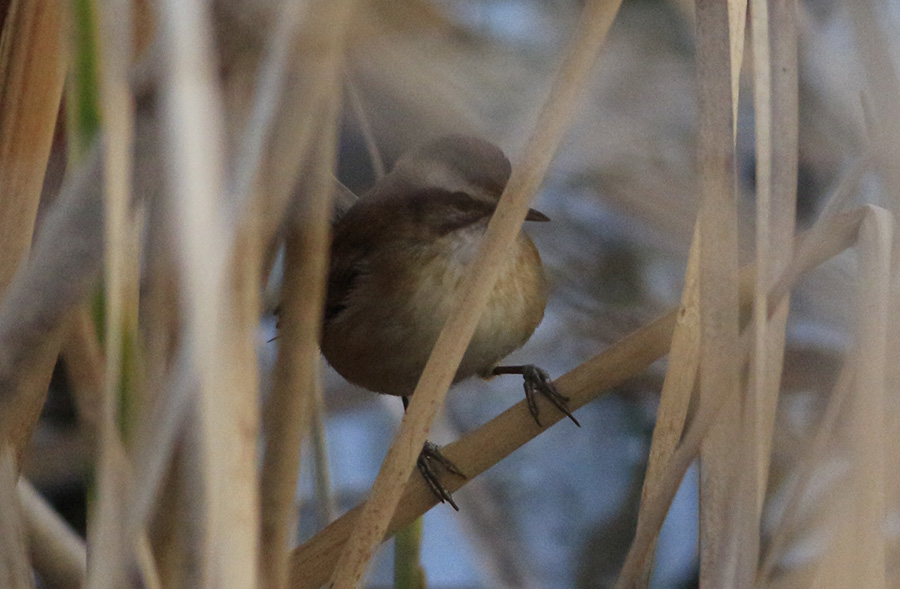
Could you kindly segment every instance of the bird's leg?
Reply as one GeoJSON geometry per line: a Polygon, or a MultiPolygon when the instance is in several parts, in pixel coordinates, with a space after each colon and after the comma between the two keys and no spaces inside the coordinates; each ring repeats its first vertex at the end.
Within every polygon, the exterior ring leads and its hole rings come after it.
{"type": "MultiPolygon", "coordinates": [[[[451,473],[467,478],[453,463],[440,452],[439,447],[430,441],[426,441],[417,460],[417,466],[419,471],[432,492],[442,503],[448,502],[456,511],[460,511],[449,491],[443,486],[434,468],[434,463],[438,463],[451,473]]],[[[409,397],[401,397],[405,412],[409,403],[409,397]]]]}
{"type": "Polygon", "coordinates": [[[529,410],[538,425],[542,427],[539,417],[539,411],[535,397],[535,393],[540,393],[552,403],[574,423],[580,428],[580,424],[568,408],[568,398],[559,393],[547,372],[533,365],[521,365],[519,366],[498,366],[493,368],[491,374],[495,375],[508,374],[518,374],[523,376],[524,382],[524,388],[529,410]]]}

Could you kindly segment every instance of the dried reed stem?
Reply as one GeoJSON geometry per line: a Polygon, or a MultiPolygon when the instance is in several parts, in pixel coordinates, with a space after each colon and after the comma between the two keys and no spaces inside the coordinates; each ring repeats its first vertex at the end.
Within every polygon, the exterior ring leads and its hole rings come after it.
{"type": "Polygon", "coordinates": [[[282,107],[274,122],[269,145],[260,178],[260,194],[262,198],[257,210],[263,216],[261,230],[264,245],[282,224],[287,206],[305,163],[309,161],[319,129],[319,121],[311,113],[323,113],[340,93],[335,88],[339,86],[348,31],[359,0],[317,0],[309,4],[304,15],[303,29],[292,47],[291,60],[292,69],[288,72],[282,98],[282,107]]]}
{"type": "MultiPolygon", "coordinates": [[[[570,398],[570,407],[575,410],[642,372],[669,351],[679,309],[673,310],[618,341],[594,357],[555,381],[558,390],[570,398]]],[[[524,399],[481,427],[442,449],[443,453],[473,479],[564,417],[554,411],[548,402],[538,399],[542,416],[546,415],[545,428],[536,426],[524,399]]],[[[295,551],[292,557],[291,587],[295,589],[313,588],[322,585],[332,573],[339,554],[362,510],[361,506],[341,517],[295,551]]],[[[769,300],[777,303],[786,294],[800,276],[853,244],[862,216],[858,210],[829,219],[828,227],[820,227],[818,233],[833,237],[831,241],[822,243],[821,255],[796,256],[786,274],[794,277],[794,283],[778,282],[784,286],[783,294],[770,293],[769,300]]],[[[402,499],[386,533],[386,538],[424,513],[438,502],[419,477],[413,477],[406,485],[402,499]]],[[[651,530],[647,538],[654,537],[662,523],[668,504],[660,505],[663,497],[656,495],[649,504],[656,514],[648,513],[646,530],[637,530],[636,541],[651,530]]],[[[751,265],[741,271],[740,300],[742,310],[748,311],[752,302],[755,269],[751,265]]],[[[676,465],[668,468],[660,486],[673,496],[681,479],[676,465]]],[[[632,547],[633,575],[637,575],[647,556],[646,548],[652,543],[648,541],[643,549],[632,547]]],[[[465,482],[455,477],[444,483],[451,492],[463,486],[465,482]]],[[[681,458],[685,470],[693,458],[682,452],[681,458]]]]}
{"type": "MultiPolygon", "coordinates": [[[[668,352],[678,313],[675,309],[620,340],[599,354],[555,381],[560,392],[570,398],[570,407],[575,410],[643,371],[668,352]]],[[[524,399],[480,428],[468,433],[461,439],[443,448],[442,452],[472,478],[483,472],[544,431],[563,417],[552,409],[548,402],[538,399],[545,428],[535,425],[524,399]]],[[[321,532],[314,538],[296,550],[292,558],[292,588],[316,588],[326,581],[335,564],[338,554],[362,508],[357,507],[321,532]]],[[[436,504],[436,499],[419,477],[412,477],[406,486],[402,500],[387,531],[388,535],[411,522],[436,504]]],[[[753,270],[751,266],[742,273],[741,302],[747,311],[752,300],[753,270]]],[[[457,478],[444,482],[451,492],[466,484],[457,478]]]]}
{"type": "MultiPolygon", "coordinates": [[[[57,117],[65,72],[65,53],[62,46],[62,7],[56,2],[43,0],[30,2],[14,0],[9,4],[0,39],[0,163],[0,250],[3,254],[0,264],[0,295],[8,297],[11,283],[17,270],[26,258],[31,246],[36,215],[57,117]]],[[[51,365],[46,362],[34,367],[31,378],[13,376],[19,390],[10,392],[15,398],[15,407],[9,404],[12,400],[9,395],[0,395],[0,443],[9,443],[20,455],[40,412],[50,375],[51,365]]]]}
{"type": "Polygon", "coordinates": [[[356,586],[363,577],[367,564],[387,530],[435,415],[440,406],[491,292],[500,266],[496,261],[501,259],[520,230],[528,208],[582,94],[594,62],[620,5],[620,0],[593,0],[585,6],[575,37],[527,146],[523,159],[514,169],[508,185],[487,228],[483,243],[450,313],[450,318],[441,333],[415,390],[406,416],[384,462],[350,538],[344,547],[332,580],[334,586],[339,589],[356,586]]]}
{"type": "Polygon", "coordinates": [[[844,362],[836,382],[831,392],[828,405],[808,448],[800,460],[796,472],[796,477],[791,486],[779,519],[774,528],[775,532],[769,541],[768,547],[756,576],[756,586],[768,586],[770,577],[780,558],[784,556],[784,550],[794,523],[800,512],[801,503],[804,498],[816,468],[820,466],[828,446],[832,439],[839,417],[844,413],[852,383],[855,377],[852,362],[844,362]]]}
{"type": "MultiPolygon", "coordinates": [[[[767,237],[759,236],[759,243],[768,251],[765,255],[767,268],[764,287],[757,292],[768,292],[772,287],[776,276],[781,275],[791,260],[795,232],[798,158],[798,101],[796,5],[794,0],[778,0],[772,2],[768,21],[771,25],[770,41],[758,40],[772,48],[768,65],[759,64],[760,71],[770,72],[770,82],[758,81],[756,86],[770,85],[769,97],[760,97],[757,113],[771,113],[771,122],[765,125],[769,130],[757,131],[757,146],[771,162],[765,172],[760,168],[757,184],[762,191],[763,181],[767,182],[771,198],[770,210],[767,216],[767,237]],[[769,147],[762,146],[761,132],[766,134],[772,143],[769,147]]],[[[782,307],[772,317],[766,345],[766,370],[758,369],[751,380],[766,377],[768,382],[758,384],[761,388],[755,402],[756,421],[757,523],[761,512],[767,485],[772,439],[782,370],[785,330],[789,299],[785,299],[782,307]]],[[[764,254],[759,249],[758,260],[764,254]]],[[[761,154],[757,154],[757,161],[761,161],[761,154]]],[[[756,359],[762,351],[757,349],[756,359]]],[[[765,215],[760,211],[758,217],[765,215]]]]}
{"type": "Polygon", "coordinates": [[[896,98],[900,93],[900,80],[891,51],[873,6],[865,2],[846,2],[846,8],[852,24],[868,88],[865,96],[872,108],[872,114],[875,124],[870,127],[878,166],[888,192],[894,197],[887,200],[892,204],[892,211],[896,216],[900,211],[900,203],[896,197],[900,194],[900,168],[896,164],[896,154],[900,146],[900,105],[896,98]]]}
{"type": "Polygon", "coordinates": [[[334,518],[337,511],[336,500],[331,490],[331,486],[327,455],[324,422],[326,408],[322,383],[320,378],[318,384],[313,393],[313,403],[310,409],[310,436],[314,459],[314,483],[316,503],[320,513],[320,521],[324,524],[330,523],[334,518]]]}
{"type": "Polygon", "coordinates": [[[257,582],[258,526],[258,484],[255,468],[257,421],[254,375],[255,361],[237,339],[239,302],[232,294],[231,254],[237,224],[227,216],[222,197],[224,162],[223,115],[212,48],[209,44],[213,36],[205,2],[167,0],[157,4],[165,73],[162,91],[164,138],[169,184],[169,215],[179,246],[180,307],[184,318],[184,343],[192,376],[197,382],[198,394],[194,415],[197,422],[195,446],[189,447],[189,456],[197,460],[196,492],[200,494],[199,508],[193,514],[202,531],[201,563],[203,583],[218,587],[248,587],[257,582]]]}
{"type": "MultiPolygon", "coordinates": [[[[768,294],[772,279],[772,248],[770,226],[772,218],[772,119],[768,0],[751,0],[751,8],[756,169],[756,232],[755,239],[757,268],[753,314],[753,330],[754,350],[750,362],[750,375],[743,404],[738,445],[740,466],[736,478],[739,486],[735,494],[739,504],[740,518],[736,518],[735,532],[743,538],[737,555],[736,584],[748,587],[755,576],[759,555],[759,520],[761,515],[765,476],[760,471],[760,461],[768,465],[768,460],[759,457],[762,440],[768,437],[764,427],[774,416],[774,407],[769,400],[776,397],[780,379],[772,379],[769,372],[777,365],[779,375],[784,340],[777,337],[779,331],[777,327],[770,332],[776,339],[770,339],[768,307],[768,294]]],[[[775,321],[783,326],[787,316],[787,305],[781,308],[775,321]]]]}
{"type": "Polygon", "coordinates": [[[299,466],[301,434],[309,422],[315,390],[321,387],[319,369],[320,363],[319,342],[328,262],[331,209],[332,175],[337,153],[337,119],[339,111],[339,85],[335,76],[332,97],[324,113],[318,113],[321,121],[319,142],[306,189],[286,242],[279,355],[275,367],[275,386],[266,411],[267,443],[261,478],[261,507],[262,527],[260,561],[263,587],[279,588],[287,587],[289,556],[289,527],[295,520],[294,500],[299,466]]]}
{"type": "MultiPolygon", "coordinates": [[[[643,527],[645,517],[643,507],[658,490],[665,467],[674,453],[681,438],[696,381],[700,349],[699,266],[700,254],[699,223],[695,228],[687,266],[681,304],[678,313],[668,357],[668,368],[662,388],[656,423],[653,432],[641,499],[641,509],[638,515],[637,528],[643,527]]],[[[649,586],[653,563],[652,555],[655,551],[651,549],[643,565],[640,586],[649,586]]]]}
{"type": "Polygon", "coordinates": [[[780,275],[791,261],[796,213],[798,130],[798,96],[795,6],[792,0],[773,0],[771,16],[768,1],[754,0],[751,6],[753,28],[757,182],[757,206],[756,235],[758,274],[754,309],[755,351],[752,359],[748,394],[744,406],[743,439],[743,515],[740,534],[745,540],[739,553],[738,584],[749,586],[755,577],[759,561],[759,531],[767,485],[771,449],[783,365],[789,298],[785,297],[774,313],[769,312],[768,296],[776,276],[780,275]]]}
{"type": "MultiPolygon", "coordinates": [[[[870,107],[869,132],[876,162],[883,188],[883,202],[892,212],[894,219],[900,218],[900,169],[897,165],[897,155],[900,151],[900,106],[896,97],[900,94],[900,77],[893,38],[893,31],[879,6],[864,2],[847,2],[844,7],[851,20],[859,59],[865,78],[864,104],[870,107]]],[[[890,392],[885,407],[884,419],[889,430],[884,451],[889,456],[895,456],[900,450],[900,407],[897,402],[897,391],[900,387],[900,328],[897,321],[900,311],[900,281],[895,280],[892,287],[888,341],[887,379],[890,392]]],[[[888,503],[894,511],[900,502],[900,468],[886,468],[888,503]]],[[[892,255],[892,263],[895,274],[900,262],[900,239],[895,231],[892,255]]],[[[896,562],[897,546],[894,539],[891,548],[891,564],[896,562]]],[[[892,577],[897,577],[895,564],[890,572],[892,577]]],[[[868,569],[862,574],[868,576],[868,569]]]]}
{"type": "Polygon", "coordinates": [[[297,57],[292,50],[305,7],[303,3],[285,0],[282,4],[274,32],[268,44],[264,60],[260,67],[256,84],[252,109],[237,153],[236,168],[230,189],[232,205],[243,206],[250,201],[258,179],[259,169],[265,162],[265,149],[272,131],[274,121],[282,104],[285,82],[292,58],[297,57]]]}
{"type": "Polygon", "coordinates": [[[855,374],[855,392],[850,410],[852,441],[855,517],[851,532],[854,536],[854,552],[848,565],[854,572],[854,578],[860,586],[875,589],[886,586],[885,527],[886,523],[885,472],[886,465],[885,396],[886,346],[891,293],[891,260],[893,221],[889,212],[878,207],[868,206],[860,228],[858,250],[859,267],[858,320],[856,329],[855,374]]]}
{"type": "Polygon", "coordinates": [[[83,586],[86,575],[86,550],[85,543],[78,535],[40,495],[27,480],[21,478],[17,485],[17,489],[23,523],[26,532],[29,554],[35,570],[44,582],[51,587],[63,589],[77,589],[83,586]]]}
{"type": "Polygon", "coordinates": [[[727,4],[728,12],[728,33],[730,44],[729,53],[730,57],[732,121],[733,139],[737,138],[737,129],[740,83],[743,62],[745,43],[746,24],[748,8],[748,0],[728,0],[727,4]]]}
{"type": "MultiPolygon", "coordinates": [[[[260,579],[262,587],[285,587],[288,579],[288,550],[293,543],[288,534],[295,519],[294,498],[298,473],[301,435],[308,421],[309,406],[319,382],[319,338],[328,251],[329,222],[331,214],[332,171],[336,157],[336,129],[340,100],[340,76],[346,36],[354,1],[319,3],[309,7],[302,35],[296,34],[302,11],[287,2],[265,65],[261,69],[258,96],[251,121],[264,118],[267,139],[269,126],[278,114],[279,124],[274,127],[268,153],[247,176],[247,185],[256,180],[255,169],[266,165],[265,181],[269,190],[256,193],[251,214],[265,213],[259,228],[263,245],[268,244],[276,224],[280,222],[300,169],[311,170],[293,229],[297,234],[288,240],[282,303],[282,329],[275,371],[275,387],[264,415],[267,441],[260,483],[261,510],[260,579]],[[303,83],[284,87],[286,74],[297,74],[307,69],[303,83]],[[308,55],[303,51],[309,44],[322,47],[308,55]],[[282,90],[287,90],[280,112],[282,90]],[[290,138],[286,130],[298,131],[290,138]],[[266,203],[258,199],[266,194],[266,203]]],[[[249,126],[247,139],[254,138],[254,126],[249,126]]],[[[261,155],[263,143],[262,136],[256,143],[261,155]]]]}
{"type": "Polygon", "coordinates": [[[734,133],[733,129],[729,27],[727,6],[716,0],[698,0],[696,6],[696,42],[699,95],[698,167],[700,202],[700,305],[701,331],[700,412],[728,400],[703,443],[700,474],[700,576],[703,586],[733,586],[738,551],[734,513],[737,472],[733,467],[737,458],[734,434],[739,426],[739,409],[737,391],[739,385],[737,255],[737,217],[734,164],[734,133]]]}
{"type": "Polygon", "coordinates": [[[34,587],[33,577],[26,551],[25,531],[20,512],[20,508],[16,491],[16,482],[19,476],[14,449],[7,444],[3,444],[0,448],[0,586],[19,589],[34,587]]]}
{"type": "Polygon", "coordinates": [[[137,340],[137,269],[140,264],[137,248],[131,246],[137,231],[131,197],[132,154],[134,116],[128,76],[132,43],[130,3],[107,1],[98,6],[97,64],[103,63],[98,80],[100,121],[109,146],[105,153],[104,194],[105,198],[104,233],[105,242],[104,307],[105,368],[102,381],[102,406],[99,423],[100,429],[97,463],[97,499],[89,526],[89,543],[92,549],[91,565],[88,572],[88,587],[117,587],[126,582],[124,572],[128,564],[135,561],[134,551],[126,548],[137,544],[125,533],[126,498],[131,478],[131,467],[123,441],[120,400],[127,405],[135,405],[137,340]]]}
{"type": "Polygon", "coordinates": [[[53,364],[56,360],[69,313],[82,301],[96,282],[102,260],[102,208],[99,192],[101,184],[101,149],[95,148],[85,159],[84,164],[69,175],[54,206],[47,214],[37,235],[29,263],[20,270],[4,294],[0,307],[0,391],[0,432],[9,439],[15,441],[17,452],[21,451],[43,403],[53,364]]]}
{"type": "MultiPolygon", "coordinates": [[[[697,454],[700,444],[704,442],[709,431],[722,408],[737,399],[722,395],[709,403],[701,403],[698,412],[659,480],[658,492],[647,499],[642,505],[642,525],[637,528],[633,543],[616,585],[619,588],[634,587],[642,577],[642,570],[656,536],[664,521],[665,515],[686,470],[697,454]]],[[[799,246],[791,263],[768,296],[770,314],[778,307],[801,275],[853,245],[856,241],[860,225],[865,215],[864,209],[858,209],[848,213],[820,218],[814,228],[800,238],[800,242],[809,241],[812,236],[816,238],[818,247],[814,251],[799,246]],[[785,282],[784,277],[792,277],[792,282],[785,282]]],[[[742,307],[747,305],[755,287],[754,276],[744,271],[741,275],[739,298],[742,307]]],[[[744,352],[739,359],[746,358],[750,343],[746,333],[742,338],[741,348],[744,352]]]]}
{"type": "MultiPolygon", "coordinates": [[[[732,396],[724,395],[707,403],[701,403],[698,411],[661,476],[657,493],[650,496],[642,508],[645,513],[645,527],[636,530],[635,537],[617,581],[615,587],[621,589],[637,586],[642,574],[642,564],[650,555],[654,540],[662,527],[666,514],[686,472],[691,463],[700,455],[702,446],[709,438],[710,432],[724,409],[728,404],[737,402],[735,390],[732,396]]],[[[740,340],[741,355],[743,359],[747,358],[750,346],[749,332],[745,329],[740,340]]]]}
{"type": "Polygon", "coordinates": [[[22,1],[12,0],[0,37],[0,163],[0,195],[0,253],[0,294],[5,291],[18,267],[30,249],[39,200],[55,127],[65,73],[65,53],[62,46],[62,5],[52,0],[22,1]]]}
{"type": "Polygon", "coordinates": [[[70,326],[61,350],[61,358],[65,365],[67,378],[73,394],[81,429],[89,441],[92,452],[96,450],[94,446],[98,440],[103,398],[104,368],[105,362],[89,307],[83,304],[73,314],[70,326]]]}

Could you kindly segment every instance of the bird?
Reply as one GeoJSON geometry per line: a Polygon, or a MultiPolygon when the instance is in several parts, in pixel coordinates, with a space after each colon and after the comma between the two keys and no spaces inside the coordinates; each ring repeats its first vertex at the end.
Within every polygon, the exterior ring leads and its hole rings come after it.
{"type": "MultiPolygon", "coordinates": [[[[320,348],[326,360],[344,379],[367,390],[402,397],[405,409],[442,328],[449,315],[491,217],[511,174],[511,164],[500,148],[484,139],[463,135],[442,135],[408,152],[349,209],[334,223],[320,348]]],[[[541,426],[535,394],[542,394],[579,426],[568,407],[568,399],[557,391],[547,373],[534,365],[498,366],[501,360],[528,340],[542,320],[548,297],[548,285],[539,251],[523,229],[504,260],[487,305],[453,379],[453,384],[476,375],[487,379],[498,374],[522,374],[530,412],[541,426]]],[[[456,475],[465,476],[428,441],[418,462],[420,471],[439,499],[459,508],[440,483],[432,465],[435,460],[456,475]]],[[[531,208],[525,219],[530,222],[550,221],[545,215],[531,208]]]]}

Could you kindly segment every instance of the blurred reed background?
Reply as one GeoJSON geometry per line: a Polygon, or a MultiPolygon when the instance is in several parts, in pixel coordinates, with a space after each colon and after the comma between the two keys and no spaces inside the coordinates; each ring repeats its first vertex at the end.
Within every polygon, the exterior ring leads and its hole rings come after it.
{"type": "MultiPolygon", "coordinates": [[[[421,586],[394,572],[422,567],[431,587],[887,587],[900,585],[900,434],[900,327],[892,227],[900,200],[899,3],[892,0],[624,0],[69,0],[5,0],[0,9],[0,587],[216,587],[421,586]],[[350,386],[326,366],[317,349],[330,217],[353,201],[332,179],[362,193],[404,150],[447,132],[481,135],[504,148],[516,170],[504,202],[523,211],[530,199],[554,221],[530,230],[551,276],[553,294],[543,325],[511,359],[548,368],[584,425],[535,426],[512,380],[468,381],[452,389],[429,434],[472,479],[455,493],[461,513],[440,505],[424,518],[424,546],[373,552],[385,531],[391,536],[431,508],[435,500],[395,452],[378,471],[398,430],[402,445],[423,436],[433,415],[402,416],[400,403],[350,386]],[[277,341],[271,311],[279,301],[284,311],[277,341]]],[[[493,265],[488,251],[470,283],[474,293],[489,287],[493,265]]],[[[486,239],[495,252],[516,228],[507,223],[486,239]]],[[[444,391],[427,369],[421,394],[440,399],[444,391]]],[[[434,366],[455,360],[438,353],[434,366]]]]}

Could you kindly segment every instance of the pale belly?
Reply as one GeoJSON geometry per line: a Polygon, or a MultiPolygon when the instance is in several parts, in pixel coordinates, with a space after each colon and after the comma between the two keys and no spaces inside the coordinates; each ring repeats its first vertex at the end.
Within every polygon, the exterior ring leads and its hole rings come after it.
{"type": "MultiPolygon", "coordinates": [[[[349,381],[372,391],[397,395],[408,395],[412,393],[453,304],[454,297],[446,294],[458,292],[473,252],[473,244],[458,240],[428,262],[414,278],[399,281],[401,287],[389,289],[375,277],[370,281],[361,285],[345,311],[324,326],[322,348],[325,357],[339,373],[349,381]]],[[[501,359],[526,342],[542,319],[546,300],[546,285],[539,255],[528,237],[521,234],[493,289],[487,306],[455,376],[454,382],[479,374],[486,375],[501,359]]]]}

